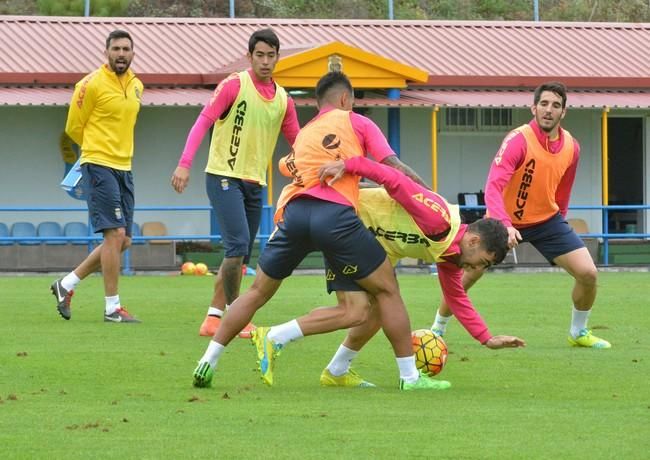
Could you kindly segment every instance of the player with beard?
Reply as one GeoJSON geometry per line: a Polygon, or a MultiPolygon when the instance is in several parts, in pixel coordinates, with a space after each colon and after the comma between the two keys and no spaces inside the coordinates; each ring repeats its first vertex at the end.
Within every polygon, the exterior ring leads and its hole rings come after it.
{"type": "Polygon", "coordinates": [[[72,140],[81,147],[81,158],[82,176],[88,188],[87,202],[91,223],[95,233],[103,233],[103,240],[80,265],[67,275],[52,284],[51,289],[56,299],[58,312],[66,321],[71,318],[71,298],[78,283],[89,275],[101,269],[104,281],[105,297],[104,321],[136,323],[140,321],[130,315],[122,305],[118,292],[121,253],[131,245],[134,204],[134,188],[131,170],[134,144],[134,131],[143,91],[143,84],[130,69],[134,54],[133,40],[128,32],[116,29],[108,35],[104,52],[107,62],[76,84],[70,105],[65,130],[72,140]]]}
{"type": "MultiPolygon", "coordinates": [[[[568,343],[572,346],[601,349],[611,347],[610,343],[593,335],[587,327],[587,321],[596,297],[597,283],[597,269],[587,249],[565,219],[578,164],[580,149],[578,142],[559,124],[566,114],[566,87],[560,82],[549,82],[541,85],[534,91],[534,103],[531,108],[534,117],[532,121],[510,132],[505,138],[491,166],[485,189],[485,199],[488,216],[501,220],[507,227],[510,247],[516,247],[520,241],[530,243],[553,265],[560,266],[575,279],[572,295],[572,319],[569,331],[568,343]]],[[[443,299],[432,328],[436,333],[443,334],[451,313],[443,299]]],[[[465,271],[463,278],[463,286],[468,289],[482,276],[484,269],[465,271]]]]}

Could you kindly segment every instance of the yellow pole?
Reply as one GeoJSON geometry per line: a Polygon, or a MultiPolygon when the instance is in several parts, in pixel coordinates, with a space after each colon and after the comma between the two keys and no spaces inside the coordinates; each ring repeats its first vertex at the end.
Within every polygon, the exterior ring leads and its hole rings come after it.
{"type": "Polygon", "coordinates": [[[432,112],[431,127],[432,132],[431,135],[432,147],[431,145],[432,173],[432,190],[437,193],[438,185],[438,145],[437,132],[438,118],[439,106],[435,105],[432,112]]]}
{"type": "Polygon", "coordinates": [[[271,160],[268,165],[267,168],[267,204],[272,207],[273,201],[273,170],[272,166],[273,160],[271,160]]]}
{"type": "Polygon", "coordinates": [[[604,107],[602,114],[601,138],[602,166],[602,204],[605,206],[609,205],[608,186],[608,117],[609,107],[604,107]]]}

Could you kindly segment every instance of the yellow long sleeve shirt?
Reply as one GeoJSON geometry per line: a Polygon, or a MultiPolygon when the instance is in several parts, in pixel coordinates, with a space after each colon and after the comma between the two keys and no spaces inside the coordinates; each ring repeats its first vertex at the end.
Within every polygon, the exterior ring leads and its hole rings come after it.
{"type": "Polygon", "coordinates": [[[134,131],[143,91],[143,84],[130,69],[119,77],[106,64],[86,76],[76,84],[69,110],[65,130],[72,140],[81,146],[81,164],[90,163],[109,167],[120,170],[131,170],[134,144],[134,131]]]}

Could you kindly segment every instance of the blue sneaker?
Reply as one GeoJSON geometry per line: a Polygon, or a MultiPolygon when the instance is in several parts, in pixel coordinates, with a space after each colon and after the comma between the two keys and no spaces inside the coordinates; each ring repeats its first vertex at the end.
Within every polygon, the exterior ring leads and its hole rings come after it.
{"type": "Polygon", "coordinates": [[[269,327],[258,327],[250,333],[252,342],[256,348],[257,352],[259,368],[263,382],[268,385],[273,385],[273,376],[274,362],[282,347],[268,338],[269,327]]]}

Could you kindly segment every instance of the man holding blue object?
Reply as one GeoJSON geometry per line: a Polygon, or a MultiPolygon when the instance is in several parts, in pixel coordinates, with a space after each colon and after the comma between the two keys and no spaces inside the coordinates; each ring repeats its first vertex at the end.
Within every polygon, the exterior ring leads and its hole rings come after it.
{"type": "Polygon", "coordinates": [[[72,140],[81,146],[81,171],[88,188],[87,201],[91,224],[95,231],[103,233],[103,240],[75,270],[52,284],[51,290],[56,299],[58,312],[66,321],[71,318],[70,302],[75,288],[82,279],[101,268],[103,274],[105,293],[104,322],[141,322],[131,316],[122,305],[118,293],[121,253],[130,246],[134,204],[134,190],[131,170],[134,140],[134,131],[143,91],[143,84],[129,68],[134,56],[133,41],[129,33],[122,30],[114,30],[107,36],[105,54],[107,62],[77,83],[70,105],[65,130],[72,140]]]}

